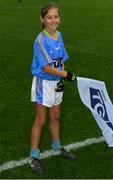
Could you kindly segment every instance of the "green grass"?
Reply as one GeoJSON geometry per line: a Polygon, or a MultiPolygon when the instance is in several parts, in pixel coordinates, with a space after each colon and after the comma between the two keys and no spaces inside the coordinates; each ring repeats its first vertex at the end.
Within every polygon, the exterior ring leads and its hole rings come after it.
{"type": "MultiPolygon", "coordinates": [[[[0,0],[0,164],[13,160],[19,160],[22,158],[28,157],[30,152],[30,134],[35,115],[35,111],[34,104],[30,103],[30,95],[31,81],[32,79],[30,71],[33,52],[33,44],[34,40],[41,29],[39,15],[40,8],[47,0],[22,0],[22,4],[15,0],[0,0]]],[[[113,73],[113,32],[112,34],[113,26],[113,0],[85,0],[70,0],[69,2],[64,0],[54,0],[60,7],[62,14],[62,23],[59,29],[62,33],[64,37],[64,40],[70,59],[66,64],[66,69],[71,71],[80,76],[97,79],[100,80],[105,81],[111,100],[113,100],[113,83],[112,79],[113,73]]],[[[106,143],[102,143],[79,149],[73,152],[77,157],[77,161],[73,162],[68,162],[57,157],[53,157],[42,161],[45,170],[45,174],[41,176],[38,176],[31,171],[28,165],[10,170],[4,171],[0,173],[0,178],[14,178],[19,179],[23,178],[27,179],[32,178],[52,179],[57,178],[71,178],[75,179],[94,178],[112,179],[113,173],[112,169],[113,163],[112,159],[113,153],[112,149],[108,149],[106,143]]],[[[64,96],[64,100],[61,106],[61,140],[64,145],[83,140],[87,138],[100,136],[101,132],[89,110],[82,104],[79,97],[76,83],[71,84],[67,81],[64,96]]],[[[40,146],[42,151],[46,150],[51,148],[51,139],[49,129],[48,127],[49,117],[47,117],[47,121],[44,127],[43,133],[40,146]]]]}

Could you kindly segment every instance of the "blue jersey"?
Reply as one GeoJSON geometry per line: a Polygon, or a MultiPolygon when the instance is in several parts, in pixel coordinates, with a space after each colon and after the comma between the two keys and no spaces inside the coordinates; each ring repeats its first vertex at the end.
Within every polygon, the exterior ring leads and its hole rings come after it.
{"type": "Polygon", "coordinates": [[[68,58],[68,56],[65,48],[64,45],[61,33],[57,31],[58,38],[59,39],[55,40],[50,37],[44,32],[40,32],[36,39],[34,43],[34,53],[33,57],[31,70],[32,74],[33,75],[41,78],[47,80],[59,80],[60,78],[59,76],[55,76],[45,72],[43,68],[47,65],[49,64],[49,65],[54,67],[60,70],[62,70],[62,63],[64,63],[68,58]]]}

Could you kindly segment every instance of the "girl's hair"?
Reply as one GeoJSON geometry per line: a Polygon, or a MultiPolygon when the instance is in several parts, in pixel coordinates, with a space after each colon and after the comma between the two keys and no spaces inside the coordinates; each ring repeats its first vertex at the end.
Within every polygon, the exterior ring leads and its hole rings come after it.
{"type": "MultiPolygon", "coordinates": [[[[41,10],[40,14],[43,19],[44,19],[45,15],[47,14],[49,10],[53,8],[57,9],[59,16],[60,14],[60,13],[59,9],[57,5],[53,3],[51,3],[44,5],[41,9],[41,10]]],[[[42,23],[42,29],[46,28],[45,27],[44,23],[42,23]]]]}

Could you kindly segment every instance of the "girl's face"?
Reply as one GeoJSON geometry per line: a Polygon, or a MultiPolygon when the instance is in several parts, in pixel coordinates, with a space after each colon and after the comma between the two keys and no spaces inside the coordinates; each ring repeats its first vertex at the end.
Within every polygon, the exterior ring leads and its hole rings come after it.
{"type": "Polygon", "coordinates": [[[55,8],[50,8],[52,9],[48,10],[47,14],[43,17],[45,18],[41,18],[42,23],[44,23],[46,29],[50,31],[55,31],[57,28],[60,22],[60,17],[57,9],[55,8]]]}

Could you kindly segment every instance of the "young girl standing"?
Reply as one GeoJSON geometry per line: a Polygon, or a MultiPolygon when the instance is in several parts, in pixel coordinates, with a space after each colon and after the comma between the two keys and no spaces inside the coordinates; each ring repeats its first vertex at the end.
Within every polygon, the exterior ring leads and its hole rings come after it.
{"type": "Polygon", "coordinates": [[[43,30],[39,34],[36,39],[34,43],[34,52],[31,70],[32,72],[33,78],[31,96],[32,101],[36,102],[36,117],[32,128],[31,137],[31,153],[30,155],[32,159],[30,164],[31,168],[37,173],[40,174],[44,173],[40,163],[40,154],[39,145],[42,128],[45,122],[47,109],[49,112],[50,118],[50,122],[49,126],[51,134],[52,140],[52,148],[55,150],[59,150],[61,155],[62,156],[70,160],[74,160],[75,156],[66,151],[60,144],[60,129],[59,125],[60,109],[60,104],[62,101],[63,92],[64,88],[64,79],[71,81],[75,80],[75,75],[70,72],[64,70],[64,64],[68,57],[63,41],[61,33],[56,29],[60,23],[60,13],[58,7],[54,4],[48,4],[43,6],[41,10],[41,19],[43,30]]]}

